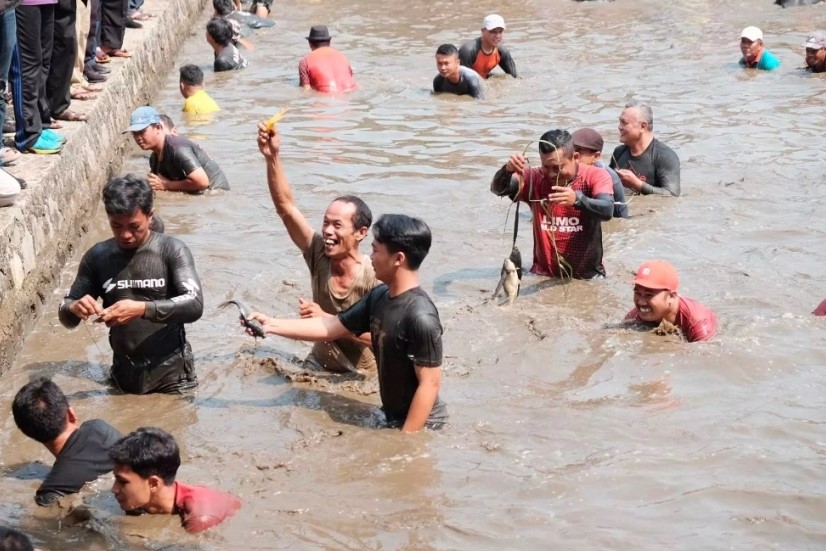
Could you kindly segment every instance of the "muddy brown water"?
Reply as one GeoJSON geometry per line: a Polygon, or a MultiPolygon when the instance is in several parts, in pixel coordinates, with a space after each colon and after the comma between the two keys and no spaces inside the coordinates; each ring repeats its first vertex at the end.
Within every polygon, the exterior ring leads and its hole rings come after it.
{"type": "MultiPolygon", "coordinates": [[[[822,144],[824,79],[799,73],[803,36],[826,21],[826,8],[778,9],[766,1],[647,0],[581,4],[562,0],[362,2],[278,2],[278,28],[257,32],[247,71],[216,76],[207,69],[209,93],[225,108],[210,125],[181,119],[176,71],[169,75],[153,103],[174,116],[182,133],[201,141],[228,173],[233,192],[209,197],[159,196],[158,207],[170,233],[185,240],[193,251],[206,293],[205,316],[189,328],[201,383],[193,397],[115,395],[105,383],[109,356],[105,329],[65,331],[57,322],[56,305],[74,277],[79,257],[72,259],[12,369],[2,375],[0,450],[0,518],[31,533],[41,549],[817,549],[826,544],[824,468],[824,324],[808,314],[824,294],[822,144]],[[423,217],[434,230],[434,246],[422,269],[423,285],[437,303],[446,329],[444,394],[452,425],[442,432],[405,436],[378,426],[376,385],[344,378],[290,381],[284,374],[293,355],[304,356],[310,346],[272,337],[256,344],[218,304],[234,296],[276,316],[296,316],[298,298],[310,294],[307,270],[270,206],[262,161],[255,145],[254,123],[286,105],[291,110],[281,126],[284,159],[301,209],[316,226],[329,200],[343,192],[361,195],[376,213],[403,212],[423,217]],[[507,205],[487,192],[490,176],[503,162],[551,127],[595,126],[605,135],[607,152],[617,144],[616,120],[623,104],[636,97],[654,102],[656,135],[676,149],[683,163],[683,197],[678,200],[632,199],[632,219],[605,225],[607,281],[560,285],[527,276],[522,295],[510,310],[483,303],[511,246],[504,232],[507,205]],[[36,375],[54,375],[83,419],[100,416],[126,432],[142,425],[159,425],[174,433],[184,453],[181,480],[223,488],[242,496],[244,507],[234,519],[200,537],[185,536],[174,518],[126,518],[119,513],[105,477],[85,493],[87,513],[60,520],[67,510],[37,511],[31,497],[52,458],[17,431],[8,412],[15,390],[36,375]],[[720,335],[711,343],[691,345],[614,326],[631,306],[630,271],[651,257],[666,257],[679,268],[685,293],[715,308],[721,319],[720,335]],[[435,47],[475,36],[483,14],[496,10],[508,23],[507,37],[523,79],[493,78],[485,101],[430,95],[435,47]],[[309,26],[328,22],[336,45],[350,55],[361,89],[347,98],[324,97],[297,89],[297,68],[309,26]],[[739,30],[752,23],[761,26],[784,67],[771,75],[737,69],[739,30]]],[[[200,24],[182,50],[178,63],[212,64],[200,24]]],[[[100,211],[80,250],[109,235],[100,211]]],[[[134,147],[123,171],[146,171],[146,156],[134,147]]],[[[527,230],[519,239],[523,252],[532,250],[527,230]]]]}

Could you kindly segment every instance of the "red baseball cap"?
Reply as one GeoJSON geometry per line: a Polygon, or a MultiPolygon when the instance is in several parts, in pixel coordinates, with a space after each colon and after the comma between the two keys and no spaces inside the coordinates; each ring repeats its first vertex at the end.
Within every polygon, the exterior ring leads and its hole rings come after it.
{"type": "Polygon", "coordinates": [[[679,284],[679,278],[675,268],[670,264],[664,261],[658,260],[644,262],[638,269],[633,284],[647,288],[656,290],[663,289],[673,292],[677,291],[679,284]]]}

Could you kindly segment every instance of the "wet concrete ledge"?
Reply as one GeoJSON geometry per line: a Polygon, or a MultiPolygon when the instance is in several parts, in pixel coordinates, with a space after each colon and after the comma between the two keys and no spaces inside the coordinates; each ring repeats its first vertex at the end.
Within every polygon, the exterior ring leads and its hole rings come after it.
{"type": "Polygon", "coordinates": [[[94,101],[73,101],[71,109],[88,115],[87,123],[65,122],[60,132],[69,139],[61,154],[46,156],[26,154],[8,172],[27,180],[28,188],[21,193],[15,206],[0,208],[0,346],[0,374],[10,366],[25,334],[41,311],[45,298],[52,290],[60,271],[79,243],[100,203],[100,192],[108,177],[120,169],[124,150],[121,132],[127,126],[130,112],[138,105],[146,104],[163,77],[175,61],[180,46],[191,31],[191,25],[200,15],[208,0],[147,0],[143,10],[156,16],[144,22],[144,29],[127,29],[125,47],[135,55],[128,59],[113,58],[108,65],[112,70],[104,89],[94,101]]]}

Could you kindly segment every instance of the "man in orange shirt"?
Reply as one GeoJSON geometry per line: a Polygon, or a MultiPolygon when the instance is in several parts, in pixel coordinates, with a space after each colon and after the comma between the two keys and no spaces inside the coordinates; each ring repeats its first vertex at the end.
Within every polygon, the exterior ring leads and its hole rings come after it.
{"type": "Polygon", "coordinates": [[[491,71],[498,65],[508,74],[517,78],[516,66],[507,48],[501,44],[503,40],[505,28],[504,18],[497,14],[490,14],[484,18],[480,37],[466,42],[461,46],[459,53],[460,60],[462,65],[473,69],[483,78],[488,78],[491,71]]]}
{"type": "Polygon", "coordinates": [[[299,66],[300,85],[305,88],[311,88],[317,91],[329,93],[346,92],[354,90],[357,86],[353,76],[352,67],[344,54],[330,46],[331,38],[327,27],[323,25],[312,26],[308,39],[311,52],[302,59],[299,66]]]}

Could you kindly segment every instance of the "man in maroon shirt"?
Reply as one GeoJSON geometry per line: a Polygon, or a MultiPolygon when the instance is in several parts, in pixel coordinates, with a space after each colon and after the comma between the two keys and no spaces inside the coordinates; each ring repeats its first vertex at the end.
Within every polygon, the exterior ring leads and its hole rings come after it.
{"type": "Polygon", "coordinates": [[[601,222],[611,219],[614,210],[613,185],[610,175],[603,169],[578,163],[579,154],[575,152],[571,134],[564,130],[552,130],[545,133],[539,141],[540,167],[530,169],[524,156],[518,153],[511,156],[507,164],[496,173],[489,189],[493,194],[527,202],[533,214],[534,258],[531,272],[539,275],[585,279],[604,277],[601,222]]]}
{"type": "Polygon", "coordinates": [[[688,342],[705,341],[711,339],[717,328],[717,318],[713,311],[694,300],[678,295],[679,278],[674,267],[667,262],[656,260],[645,262],[639,267],[634,282],[634,308],[626,315],[626,320],[635,321],[654,327],[666,320],[680,329],[688,342]]]}
{"type": "Polygon", "coordinates": [[[115,480],[112,490],[121,508],[126,512],[156,514],[179,514],[184,528],[190,533],[196,533],[212,528],[234,514],[241,506],[241,502],[236,496],[204,487],[188,485],[174,480],[181,462],[178,447],[173,437],[161,429],[153,427],[144,427],[136,430],[114,444],[109,453],[114,463],[115,480]]]}

